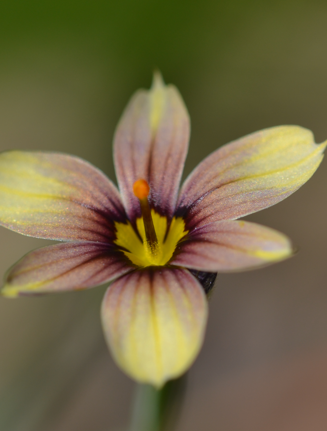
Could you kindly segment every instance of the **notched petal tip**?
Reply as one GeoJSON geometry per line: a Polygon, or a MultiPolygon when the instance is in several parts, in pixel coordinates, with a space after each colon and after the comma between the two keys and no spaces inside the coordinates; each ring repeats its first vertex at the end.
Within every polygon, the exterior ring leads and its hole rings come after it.
{"type": "Polygon", "coordinates": [[[17,298],[19,295],[19,289],[11,287],[6,284],[2,287],[2,288],[0,292],[1,295],[7,298],[17,298]]]}
{"type": "Polygon", "coordinates": [[[165,87],[165,84],[161,73],[159,69],[155,69],[153,73],[153,78],[151,88],[152,91],[156,89],[165,87]]]}
{"type": "Polygon", "coordinates": [[[165,106],[167,102],[168,95],[167,93],[167,89],[163,81],[160,73],[154,73],[153,81],[152,86],[149,93],[150,97],[150,126],[152,131],[152,135],[155,136],[165,111],[165,106]]]}

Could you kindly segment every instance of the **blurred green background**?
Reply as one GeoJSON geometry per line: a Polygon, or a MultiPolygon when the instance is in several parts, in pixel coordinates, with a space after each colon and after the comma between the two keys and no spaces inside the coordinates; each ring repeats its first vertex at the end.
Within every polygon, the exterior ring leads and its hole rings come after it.
{"type": "MultiPolygon", "coordinates": [[[[241,136],[266,127],[283,124],[298,124],[313,130],[318,143],[327,138],[327,1],[212,1],[156,1],[28,1],[2,0],[0,6],[0,149],[32,149],[62,151],[85,158],[115,179],[112,158],[112,138],[116,124],[131,94],[139,87],[150,87],[153,68],[161,69],[166,82],[173,82],[181,91],[192,118],[192,136],[185,174],[189,172],[203,157],[223,144],[241,136]]],[[[190,373],[188,393],[177,431],[290,431],[325,431],[327,427],[327,240],[326,161],[314,176],[297,194],[278,205],[247,218],[287,233],[301,250],[294,258],[275,266],[253,272],[219,276],[210,307],[210,318],[204,347],[190,373]]],[[[127,423],[134,384],[115,367],[105,345],[100,324],[99,309],[105,288],[88,291],[14,300],[0,298],[0,431],[121,431],[127,423]]],[[[26,252],[47,243],[0,229],[0,275],[26,252]]]]}

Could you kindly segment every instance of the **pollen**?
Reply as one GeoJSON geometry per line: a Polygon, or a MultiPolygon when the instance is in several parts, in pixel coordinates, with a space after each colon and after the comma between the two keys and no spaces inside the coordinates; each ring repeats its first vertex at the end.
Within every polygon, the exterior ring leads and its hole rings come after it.
{"type": "Polygon", "coordinates": [[[136,181],[133,186],[133,192],[136,197],[140,200],[142,200],[148,197],[150,190],[149,184],[148,184],[146,180],[142,179],[140,179],[136,181]]]}

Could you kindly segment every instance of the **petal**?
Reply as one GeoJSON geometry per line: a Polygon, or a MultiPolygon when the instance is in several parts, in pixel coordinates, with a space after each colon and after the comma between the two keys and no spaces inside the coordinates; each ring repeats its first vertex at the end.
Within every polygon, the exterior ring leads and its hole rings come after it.
{"type": "Polygon", "coordinates": [[[9,151],[0,154],[0,225],[26,235],[59,240],[80,240],[105,242],[114,237],[114,231],[112,220],[124,220],[124,210],[117,189],[104,174],[88,163],[78,158],[62,154],[52,153],[9,151]]]}
{"type": "Polygon", "coordinates": [[[207,303],[203,290],[197,280],[187,270],[181,269],[164,268],[160,270],[149,270],[136,271],[126,275],[114,282],[107,292],[102,305],[102,322],[107,341],[114,357],[120,367],[134,379],[160,387],[168,380],[184,373],[194,360],[198,353],[202,344],[207,317],[207,303]]]}
{"type": "Polygon", "coordinates": [[[140,207],[138,199],[133,195],[133,183],[139,179],[145,179],[150,185],[150,199],[152,206],[164,215],[172,215],[176,202],[179,184],[185,159],[187,153],[190,127],[188,114],[178,90],[171,85],[165,86],[160,75],[155,73],[153,84],[150,91],[139,90],[130,101],[121,119],[116,131],[114,143],[114,155],[117,178],[125,207],[131,220],[140,214],[140,207]]]}
{"type": "Polygon", "coordinates": [[[189,228],[204,225],[213,221],[231,219],[235,219],[260,210],[275,204],[284,199],[305,183],[313,174],[321,162],[326,143],[319,145],[315,144],[312,132],[306,129],[296,126],[281,126],[263,130],[240,139],[225,146],[210,155],[195,169],[184,183],[179,200],[179,213],[185,216],[189,228]]]}
{"type": "Polygon", "coordinates": [[[229,220],[212,223],[195,230],[189,235],[189,239],[181,243],[179,253],[171,263],[202,271],[214,271],[225,272],[249,269],[282,260],[292,255],[293,249],[289,239],[284,235],[272,229],[252,223],[243,221],[233,221],[229,220]]]}
{"type": "Polygon", "coordinates": [[[5,285],[1,293],[6,296],[14,297],[20,295],[25,295],[70,290],[78,290],[87,288],[102,284],[111,280],[131,270],[131,266],[126,261],[119,252],[114,252],[111,247],[102,243],[80,242],[72,242],[70,243],[58,244],[38,249],[29,253],[25,256],[11,269],[7,275],[5,285]]]}

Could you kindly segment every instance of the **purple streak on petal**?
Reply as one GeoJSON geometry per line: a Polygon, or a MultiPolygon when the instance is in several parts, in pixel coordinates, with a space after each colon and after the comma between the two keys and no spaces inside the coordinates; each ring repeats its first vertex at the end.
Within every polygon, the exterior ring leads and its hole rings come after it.
{"type": "Polygon", "coordinates": [[[124,257],[122,253],[115,251],[112,247],[102,243],[82,242],[69,242],[71,243],[58,244],[38,249],[29,253],[20,260],[9,272],[6,279],[6,283],[3,291],[4,295],[13,296],[16,294],[23,295],[71,290],[78,290],[96,286],[107,282],[124,274],[133,269],[124,257]]]}
{"type": "Polygon", "coordinates": [[[151,189],[149,198],[152,206],[161,214],[171,216],[175,208],[179,184],[185,159],[187,153],[190,127],[188,114],[181,97],[176,88],[172,86],[165,86],[160,78],[156,77],[150,91],[138,91],[132,98],[123,114],[116,131],[114,146],[114,155],[117,178],[125,207],[132,222],[140,213],[140,207],[138,199],[133,195],[133,183],[139,179],[145,179],[149,184],[151,189]]]}
{"type": "Polygon", "coordinates": [[[189,235],[187,240],[181,243],[177,254],[170,264],[184,266],[188,268],[203,271],[214,271],[223,272],[243,270],[265,265],[273,262],[282,260],[288,257],[292,254],[292,247],[288,238],[284,235],[272,229],[249,222],[228,220],[215,222],[194,230],[189,235]]]}
{"type": "Polygon", "coordinates": [[[110,242],[115,238],[113,220],[125,221],[126,217],[117,189],[109,179],[100,171],[88,163],[76,157],[57,153],[27,152],[12,151],[0,154],[0,224],[10,229],[26,235],[50,239],[78,241],[91,241],[110,242]]]}
{"type": "Polygon", "coordinates": [[[222,147],[207,157],[191,174],[185,182],[180,193],[177,214],[185,217],[188,230],[218,220],[235,219],[271,206],[286,198],[300,187],[309,179],[321,162],[325,144],[318,145],[314,143],[313,135],[310,131],[297,126],[281,126],[263,130],[247,136],[222,147]]]}
{"type": "Polygon", "coordinates": [[[145,270],[133,272],[122,277],[111,285],[106,294],[102,306],[102,322],[108,344],[117,363],[127,374],[138,381],[152,384],[159,387],[169,379],[179,376],[189,367],[195,358],[202,344],[207,316],[207,304],[202,287],[187,270],[175,268],[149,268],[145,270]]]}

